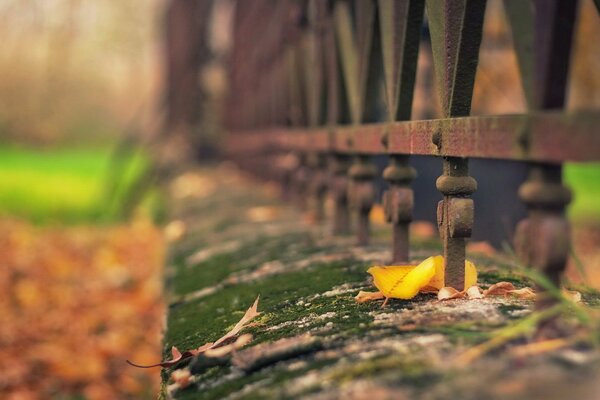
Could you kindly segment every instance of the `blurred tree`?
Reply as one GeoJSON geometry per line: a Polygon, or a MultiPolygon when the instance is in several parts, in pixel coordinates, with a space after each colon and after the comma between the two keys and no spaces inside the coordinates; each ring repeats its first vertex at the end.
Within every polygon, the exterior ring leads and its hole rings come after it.
{"type": "Polygon", "coordinates": [[[0,36],[3,42],[0,54],[0,139],[44,143],[71,138],[79,140],[121,131],[121,127],[141,108],[146,108],[141,122],[152,116],[149,105],[156,97],[160,56],[158,52],[156,28],[157,17],[162,10],[163,0],[129,0],[125,2],[116,0],[0,0],[0,36]]]}

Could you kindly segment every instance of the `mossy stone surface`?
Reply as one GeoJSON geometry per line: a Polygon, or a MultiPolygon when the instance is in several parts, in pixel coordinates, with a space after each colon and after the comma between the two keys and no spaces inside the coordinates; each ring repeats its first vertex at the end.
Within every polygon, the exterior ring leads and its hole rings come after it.
{"type": "MultiPolygon", "coordinates": [[[[584,392],[598,375],[597,351],[580,350],[581,361],[574,367],[568,353],[553,352],[529,359],[516,360],[504,348],[493,351],[468,366],[454,367],[453,360],[467,349],[490,338],[499,329],[520,320],[532,312],[533,302],[506,298],[438,302],[434,295],[421,294],[409,301],[391,300],[383,310],[380,302],[357,304],[354,299],[359,290],[375,290],[366,271],[371,265],[384,263],[389,255],[387,226],[375,226],[374,244],[363,248],[355,247],[352,237],[331,237],[326,226],[308,224],[304,215],[278,200],[272,193],[259,192],[257,185],[244,179],[231,169],[214,168],[195,172],[211,188],[199,196],[175,199],[173,219],[184,221],[186,233],[172,243],[168,268],[167,291],[170,304],[164,343],[164,357],[169,359],[171,346],[187,351],[216,340],[234,326],[258,295],[261,315],[242,331],[253,336],[252,346],[308,334],[319,338],[322,347],[315,351],[269,363],[254,371],[246,372],[227,363],[203,369],[193,377],[194,383],[184,389],[172,391],[167,390],[170,370],[163,370],[165,381],[163,396],[179,399],[360,398],[508,398],[526,398],[547,392],[548,379],[561,388],[547,395],[552,399],[575,388],[586,398],[584,392]],[[584,370],[573,381],[572,368],[584,370]]],[[[469,255],[479,268],[479,283],[483,286],[508,280],[518,286],[532,285],[506,264],[505,257],[469,255]]],[[[438,240],[414,238],[412,256],[415,262],[440,252],[438,240]]],[[[584,291],[584,301],[597,306],[599,295],[593,291],[584,291]]]]}

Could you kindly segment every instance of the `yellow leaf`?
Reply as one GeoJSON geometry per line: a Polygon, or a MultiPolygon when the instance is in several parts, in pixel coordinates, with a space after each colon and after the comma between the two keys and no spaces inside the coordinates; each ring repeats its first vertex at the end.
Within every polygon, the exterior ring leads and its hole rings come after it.
{"type": "Polygon", "coordinates": [[[369,219],[372,223],[377,224],[384,225],[388,222],[386,222],[385,212],[382,206],[380,205],[376,205],[372,207],[372,208],[369,215],[369,219]]]}
{"type": "MultiPolygon", "coordinates": [[[[429,285],[438,289],[438,290],[446,286],[445,283],[445,265],[443,256],[439,255],[434,257],[433,256],[435,267],[435,273],[434,277],[430,281],[429,285]]],[[[471,261],[465,260],[465,284],[463,289],[468,289],[468,288],[477,284],[477,271],[475,265],[471,261]]]]}
{"type": "Polygon", "coordinates": [[[374,285],[387,297],[405,299],[413,298],[418,293],[420,289],[428,285],[431,279],[435,274],[435,257],[430,257],[415,267],[411,266],[391,266],[387,267],[381,266],[375,266],[366,271],[374,277],[374,285]]]}

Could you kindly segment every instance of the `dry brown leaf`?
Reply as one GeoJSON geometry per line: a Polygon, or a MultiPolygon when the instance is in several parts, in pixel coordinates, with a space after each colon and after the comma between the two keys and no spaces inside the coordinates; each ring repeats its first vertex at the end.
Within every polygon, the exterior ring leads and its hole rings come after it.
{"type": "Polygon", "coordinates": [[[535,300],[536,296],[536,294],[532,289],[528,287],[524,287],[524,288],[513,290],[508,292],[509,295],[520,299],[527,300],[535,300]]]}
{"type": "Polygon", "coordinates": [[[562,289],[562,294],[568,299],[576,303],[578,303],[582,301],[582,296],[580,292],[576,291],[571,291],[566,289],[562,289]]]}
{"type": "Polygon", "coordinates": [[[148,365],[143,365],[137,364],[129,360],[126,360],[127,363],[135,367],[140,368],[151,368],[159,366],[165,368],[170,367],[176,364],[180,361],[197,355],[209,349],[214,343],[208,343],[198,348],[193,350],[186,351],[182,354],[174,345],[171,350],[172,355],[172,359],[162,362],[154,364],[148,365]]]}
{"type": "Polygon", "coordinates": [[[359,291],[359,293],[354,297],[357,303],[364,303],[370,301],[377,300],[385,298],[385,296],[379,291],[375,292],[359,291]]]}
{"type": "Polygon", "coordinates": [[[483,293],[482,295],[481,289],[477,286],[471,286],[471,287],[467,289],[466,294],[469,299],[479,299],[484,298],[483,293]]]}
{"type": "Polygon", "coordinates": [[[455,299],[460,298],[464,298],[465,296],[465,292],[463,291],[459,291],[456,289],[452,287],[444,287],[439,290],[438,295],[438,300],[442,301],[445,300],[455,299]]]}
{"type": "Polygon", "coordinates": [[[485,297],[490,296],[506,296],[510,291],[514,291],[515,289],[514,285],[512,283],[508,282],[499,282],[495,284],[494,284],[487,289],[483,293],[485,297]]]}
{"type": "Polygon", "coordinates": [[[196,356],[209,350],[217,348],[226,341],[234,337],[254,318],[261,314],[257,310],[259,298],[258,296],[254,303],[246,312],[240,321],[228,332],[214,343],[210,342],[203,345],[196,349],[186,351],[182,353],[175,347],[172,348],[172,359],[163,362],[150,365],[140,365],[127,360],[125,361],[131,365],[138,368],[149,368],[161,366],[162,368],[170,367],[176,364],[180,361],[191,357],[196,356]]]}
{"type": "Polygon", "coordinates": [[[258,296],[252,306],[247,310],[245,314],[239,322],[235,325],[233,329],[226,334],[215,342],[210,348],[214,348],[218,346],[222,343],[238,334],[249,321],[261,314],[257,310],[259,300],[259,296],[258,296]]]}

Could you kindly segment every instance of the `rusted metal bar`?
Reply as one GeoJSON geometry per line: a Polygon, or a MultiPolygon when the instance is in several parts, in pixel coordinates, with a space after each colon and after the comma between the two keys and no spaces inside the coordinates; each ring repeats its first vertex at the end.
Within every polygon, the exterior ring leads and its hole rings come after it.
{"type": "MultiPolygon", "coordinates": [[[[410,119],[414,89],[419,42],[424,10],[424,0],[413,0],[400,2],[391,0],[379,0],[378,5],[384,75],[385,96],[389,122],[410,119]]],[[[390,155],[390,163],[383,173],[383,177],[390,185],[388,190],[384,194],[384,209],[387,222],[392,223],[392,263],[409,262],[409,225],[412,219],[413,197],[411,182],[416,176],[416,172],[409,164],[409,160],[406,155],[390,155]]],[[[382,144],[386,145],[390,141],[386,139],[382,144]]]]}
{"type": "MultiPolygon", "coordinates": [[[[446,117],[464,116],[469,114],[482,31],[486,0],[427,0],[427,10],[431,35],[435,75],[442,105],[442,111],[446,117]]],[[[445,284],[461,291],[464,287],[465,253],[466,239],[470,237],[473,224],[474,202],[469,197],[476,188],[475,180],[468,176],[468,158],[444,157],[443,166],[443,174],[436,183],[438,190],[445,196],[438,206],[438,223],[444,246],[445,270],[445,284]]],[[[453,131],[439,132],[442,137],[446,136],[451,140],[454,135],[453,131]]]]}
{"type": "MultiPolygon", "coordinates": [[[[573,33],[577,4],[577,0],[562,0],[534,1],[532,6],[524,7],[522,3],[513,0],[504,2],[511,25],[524,90],[529,108],[533,110],[562,108],[564,105],[573,33]]],[[[530,175],[519,191],[519,195],[528,207],[529,216],[517,226],[515,237],[515,247],[519,256],[526,264],[543,272],[554,284],[559,285],[561,276],[566,267],[570,245],[570,234],[569,223],[565,215],[565,208],[571,199],[571,192],[562,182],[562,166],[539,163],[530,165],[530,175]]],[[[542,296],[537,306],[543,308],[551,304],[552,300],[542,296]]],[[[593,140],[580,143],[577,149],[581,152],[593,145],[593,140]]],[[[570,131],[562,132],[571,136],[570,131]]]]}
{"type": "MultiPolygon", "coordinates": [[[[308,24],[302,45],[304,49],[304,62],[303,66],[307,92],[306,99],[306,105],[309,126],[316,127],[323,125],[325,94],[324,78],[326,74],[325,53],[325,24],[328,14],[327,3],[317,0],[309,0],[307,12],[308,24]]],[[[327,156],[322,152],[313,150],[308,155],[308,164],[310,168],[310,203],[315,222],[321,222],[324,218],[324,200],[328,188],[327,163],[327,156]]]]}
{"type": "Polygon", "coordinates": [[[384,170],[383,175],[384,179],[390,183],[390,189],[384,193],[383,204],[387,221],[392,223],[392,263],[405,262],[409,262],[409,224],[412,220],[413,198],[413,192],[409,185],[416,176],[416,171],[408,164],[408,156],[398,155],[392,155],[390,165],[384,170]]]}
{"type": "Polygon", "coordinates": [[[348,192],[348,173],[349,161],[347,155],[336,153],[329,144],[335,128],[341,121],[342,115],[342,101],[345,97],[341,83],[340,66],[338,60],[334,22],[332,12],[328,9],[324,38],[326,73],[326,120],[327,128],[324,139],[328,155],[328,181],[329,191],[333,201],[332,234],[337,235],[350,233],[350,222],[348,192]]]}
{"type": "Polygon", "coordinates": [[[267,128],[237,134],[233,131],[227,141],[227,150],[232,155],[247,152],[258,152],[266,148],[276,151],[288,151],[292,149],[312,149],[347,154],[358,151],[364,154],[400,154],[499,159],[550,163],[571,162],[588,162],[600,160],[600,137],[597,133],[600,125],[600,111],[588,111],[568,113],[560,111],[541,111],[528,114],[472,117],[374,124],[366,124],[355,127],[340,127],[333,129],[295,129],[267,128]],[[452,136],[444,133],[452,131],[452,136]]]}
{"type": "MultiPolygon", "coordinates": [[[[335,2],[334,20],[341,59],[341,66],[352,125],[357,126],[363,121],[366,98],[376,84],[372,78],[374,57],[371,53],[374,41],[375,9],[375,0],[356,0],[351,8],[348,2],[341,1],[335,2]]],[[[374,179],[376,174],[375,166],[367,155],[355,152],[353,163],[349,170],[350,181],[348,187],[349,206],[357,213],[357,244],[366,245],[369,241],[369,214],[375,199],[374,179]]],[[[369,105],[375,103],[371,101],[369,105]]]]}

